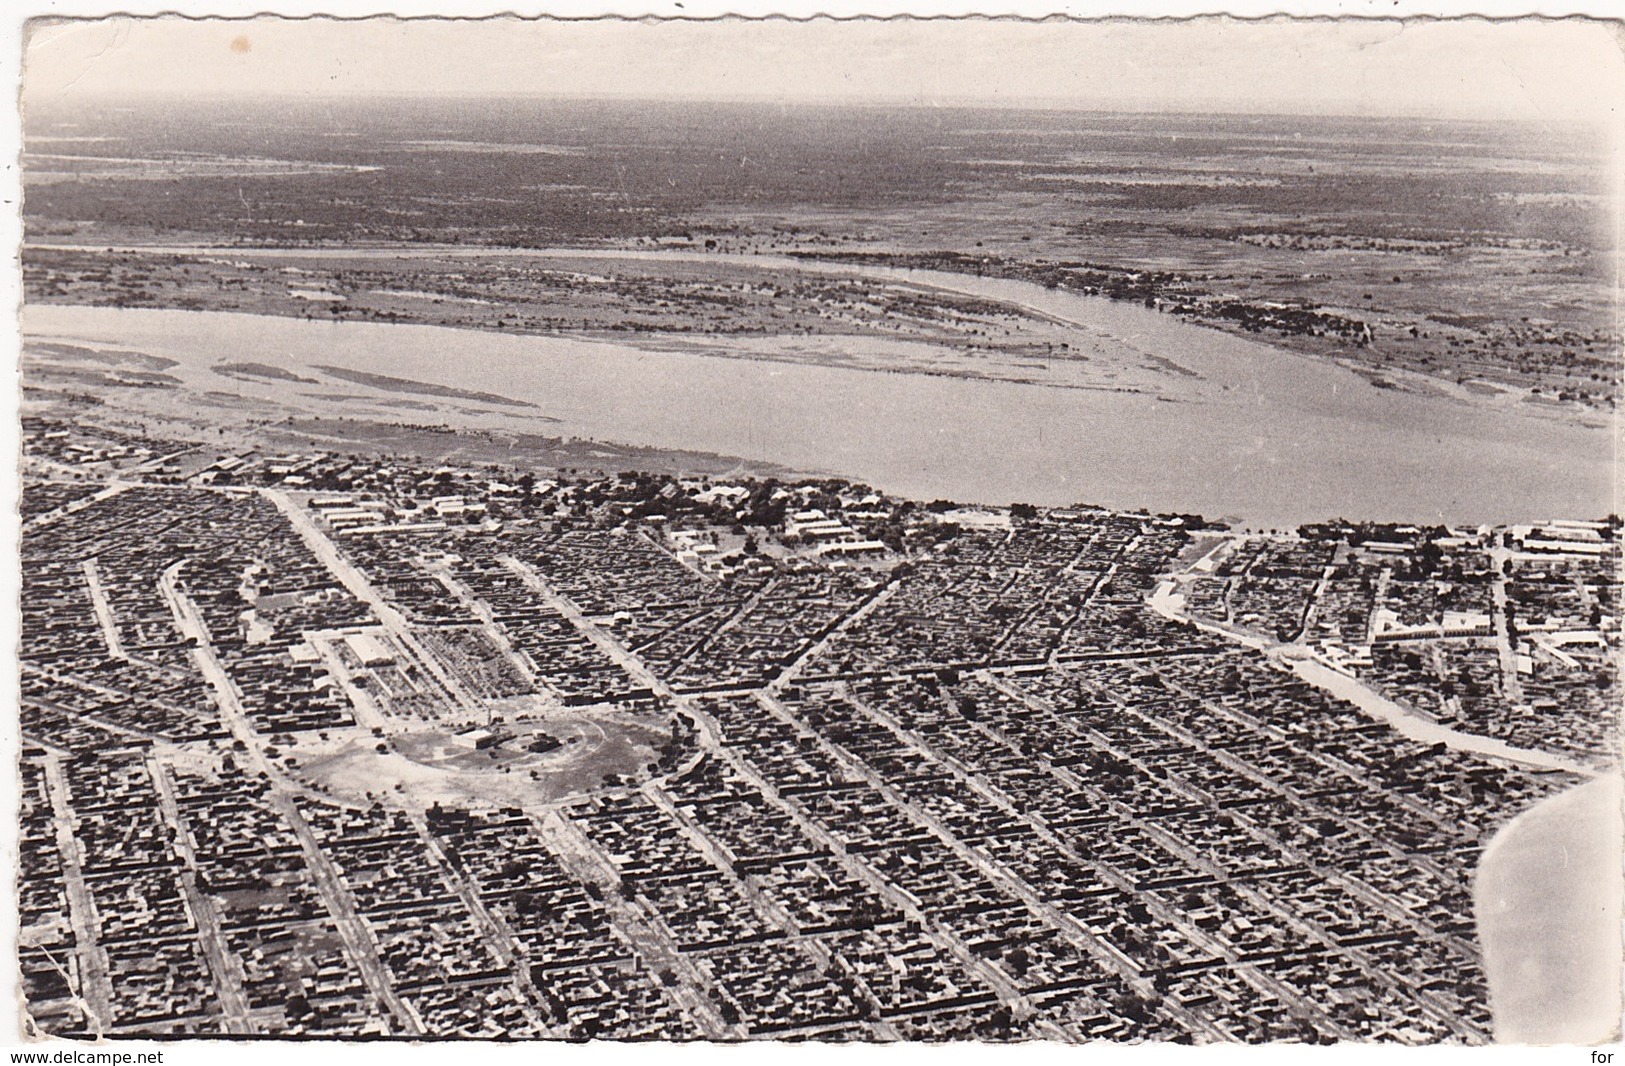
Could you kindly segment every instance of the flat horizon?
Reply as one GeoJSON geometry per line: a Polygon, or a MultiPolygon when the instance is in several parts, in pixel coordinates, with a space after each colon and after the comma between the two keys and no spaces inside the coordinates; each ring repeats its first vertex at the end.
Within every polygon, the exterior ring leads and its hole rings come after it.
{"type": "Polygon", "coordinates": [[[1597,22],[1209,21],[1147,24],[1117,20],[1031,23],[1001,20],[825,21],[309,20],[255,19],[115,19],[34,21],[28,28],[24,101],[157,97],[515,97],[917,107],[969,106],[1034,110],[1538,121],[1617,121],[1625,99],[1625,64],[1606,26],[1597,22]]]}

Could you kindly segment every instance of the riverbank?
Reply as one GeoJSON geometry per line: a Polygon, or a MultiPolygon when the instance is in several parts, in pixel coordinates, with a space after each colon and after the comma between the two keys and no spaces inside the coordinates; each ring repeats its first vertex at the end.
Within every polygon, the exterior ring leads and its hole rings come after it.
{"type": "MultiPolygon", "coordinates": [[[[654,448],[740,456],[791,469],[829,471],[914,498],[1064,506],[1078,502],[1206,515],[1269,529],[1338,517],[1451,524],[1540,520],[1558,513],[1606,513],[1613,508],[1613,439],[1608,428],[1492,404],[1373,388],[1344,368],[1196,326],[1149,309],[1007,279],[810,262],[770,256],[731,256],[756,266],[948,286],[957,294],[1016,305],[1089,339],[1124,386],[1149,383],[1146,390],[1105,391],[760,359],[758,338],[709,337],[702,350],[666,350],[636,336],[624,341],[238,314],[28,304],[23,317],[28,337],[149,351],[179,361],[186,394],[222,393],[284,415],[342,416],[387,403],[393,416],[508,433],[530,431],[537,418],[557,419],[553,433],[654,448]],[[314,379],[317,366],[410,379],[442,389],[477,389],[534,407],[522,412],[466,401],[453,403],[378,394],[355,382],[294,390],[276,380],[223,380],[210,367],[225,353],[314,379]]],[[[509,249],[509,256],[664,261],[682,253],[509,249]]],[[[353,255],[337,248],[240,251],[273,258],[353,255]]],[[[402,249],[395,255],[445,256],[446,249],[402,249]]],[[[503,250],[467,249],[467,255],[503,255],[503,250]]]]}

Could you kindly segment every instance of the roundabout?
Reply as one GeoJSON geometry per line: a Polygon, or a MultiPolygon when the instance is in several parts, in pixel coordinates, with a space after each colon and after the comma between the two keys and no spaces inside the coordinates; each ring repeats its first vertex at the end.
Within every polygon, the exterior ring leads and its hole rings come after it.
{"type": "Polygon", "coordinates": [[[539,812],[586,794],[638,786],[657,774],[663,755],[671,749],[675,719],[669,711],[606,707],[577,709],[509,722],[497,717],[485,724],[431,724],[388,734],[359,728],[301,740],[282,749],[281,768],[307,788],[336,802],[366,806],[377,802],[411,811],[421,811],[435,804],[473,808],[514,807],[539,812]]]}
{"type": "Polygon", "coordinates": [[[392,750],[425,767],[472,774],[537,770],[555,772],[588,760],[610,740],[602,724],[588,718],[569,718],[556,720],[503,723],[466,727],[454,731],[428,730],[397,735],[388,742],[392,750]]]}

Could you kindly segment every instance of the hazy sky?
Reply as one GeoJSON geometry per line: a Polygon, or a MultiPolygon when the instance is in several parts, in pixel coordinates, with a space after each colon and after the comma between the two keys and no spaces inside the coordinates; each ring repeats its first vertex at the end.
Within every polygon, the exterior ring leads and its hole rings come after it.
{"type": "Polygon", "coordinates": [[[136,92],[333,93],[518,93],[934,103],[1036,103],[1079,107],[1450,115],[1552,119],[1618,117],[1625,94],[1625,60],[1612,30],[1602,24],[1577,22],[1179,22],[1146,23],[892,22],[738,23],[335,21],[120,19],[34,27],[28,48],[24,82],[27,101],[136,92]]]}

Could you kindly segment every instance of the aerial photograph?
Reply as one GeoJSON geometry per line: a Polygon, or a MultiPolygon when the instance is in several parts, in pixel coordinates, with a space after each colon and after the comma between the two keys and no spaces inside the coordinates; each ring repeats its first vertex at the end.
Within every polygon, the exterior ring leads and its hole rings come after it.
{"type": "Polygon", "coordinates": [[[1621,853],[1620,223],[1625,73],[1617,26],[1595,21],[1269,21],[192,19],[124,16],[27,24],[21,96],[20,617],[15,625],[17,1026],[22,1042],[203,1040],[1253,1044],[1605,1044],[1620,1038],[1621,853]]]}

